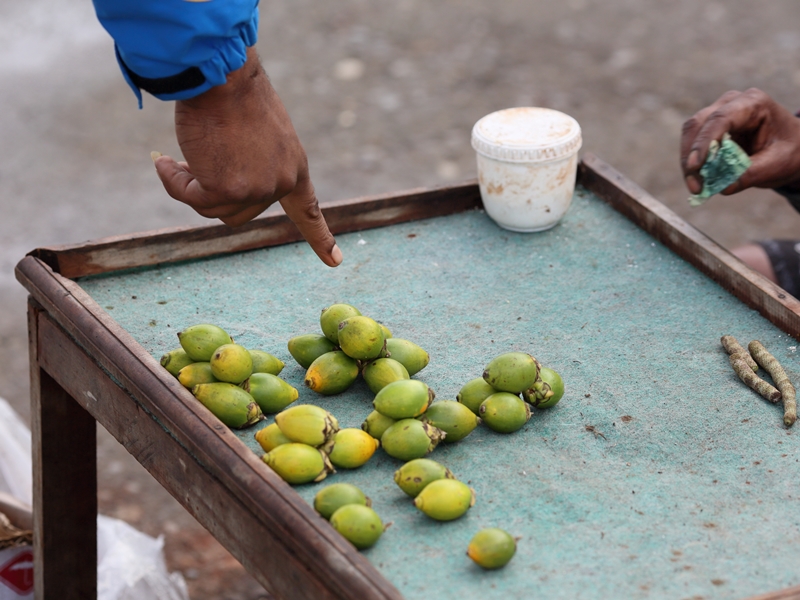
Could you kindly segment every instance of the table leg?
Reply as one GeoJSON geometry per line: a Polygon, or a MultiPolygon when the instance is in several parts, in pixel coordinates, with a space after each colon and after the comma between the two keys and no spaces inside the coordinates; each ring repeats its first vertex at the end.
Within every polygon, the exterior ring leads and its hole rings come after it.
{"type": "Polygon", "coordinates": [[[34,562],[35,596],[36,600],[95,600],[97,595],[97,506],[96,421],[54,380],[39,365],[37,359],[38,338],[36,323],[37,307],[31,306],[29,312],[29,332],[31,375],[31,405],[34,523],[34,562]]]}

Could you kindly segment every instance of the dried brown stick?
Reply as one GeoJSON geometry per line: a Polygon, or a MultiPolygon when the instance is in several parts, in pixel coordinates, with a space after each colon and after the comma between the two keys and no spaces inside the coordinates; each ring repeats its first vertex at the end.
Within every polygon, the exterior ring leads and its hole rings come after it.
{"type": "Polygon", "coordinates": [[[753,372],[758,371],[758,365],[747,350],[738,342],[734,336],[730,335],[723,335],[720,340],[723,347],[729,355],[741,354],[753,372]]]}
{"type": "Polygon", "coordinates": [[[787,427],[791,427],[797,419],[796,392],[794,387],[777,359],[770,353],[766,349],[759,341],[755,340],[749,343],[748,348],[752,356],[760,366],[769,373],[780,392],[783,399],[784,409],[784,423],[787,427]]]}
{"type": "Polygon", "coordinates": [[[781,392],[777,389],[756,375],[741,356],[739,352],[728,357],[735,372],[744,383],[764,398],[773,403],[777,403],[781,398],[781,392]]]}

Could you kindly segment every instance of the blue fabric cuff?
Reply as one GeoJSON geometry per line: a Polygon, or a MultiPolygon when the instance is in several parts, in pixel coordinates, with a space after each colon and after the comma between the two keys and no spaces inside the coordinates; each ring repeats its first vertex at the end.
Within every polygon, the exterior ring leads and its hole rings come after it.
{"type": "Polygon", "coordinates": [[[214,0],[206,2],[188,2],[184,0],[94,0],[98,18],[114,39],[116,56],[123,75],[142,106],[142,90],[162,100],[183,100],[199,95],[211,88],[226,83],[228,74],[245,65],[247,48],[256,44],[259,18],[258,0],[214,0]]]}

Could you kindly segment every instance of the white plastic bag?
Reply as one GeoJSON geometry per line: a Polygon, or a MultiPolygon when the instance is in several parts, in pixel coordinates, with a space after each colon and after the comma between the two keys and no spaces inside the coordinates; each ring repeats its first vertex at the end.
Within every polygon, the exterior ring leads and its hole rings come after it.
{"type": "MultiPolygon", "coordinates": [[[[180,573],[168,573],[163,556],[163,537],[153,538],[137,530],[120,520],[98,515],[98,600],[189,600],[185,581],[180,573]]],[[[5,491],[28,505],[32,504],[32,477],[31,436],[29,430],[5,399],[0,398],[0,491],[5,491]]]]}
{"type": "Polygon", "coordinates": [[[163,558],[163,535],[155,539],[135,529],[123,521],[99,515],[98,520],[98,600],[188,600],[185,581],[180,573],[168,574],[163,558]]]}
{"type": "Polygon", "coordinates": [[[0,492],[7,493],[28,505],[32,505],[31,434],[27,426],[12,408],[6,400],[0,398],[0,492]]]}

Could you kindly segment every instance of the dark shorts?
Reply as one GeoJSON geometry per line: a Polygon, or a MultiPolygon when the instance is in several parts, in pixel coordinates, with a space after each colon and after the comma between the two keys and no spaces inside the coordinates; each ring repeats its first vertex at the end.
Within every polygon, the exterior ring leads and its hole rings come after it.
{"type": "Polygon", "coordinates": [[[800,298],[800,240],[765,240],[757,242],[767,253],[780,286],[796,298],[800,298]]]}

